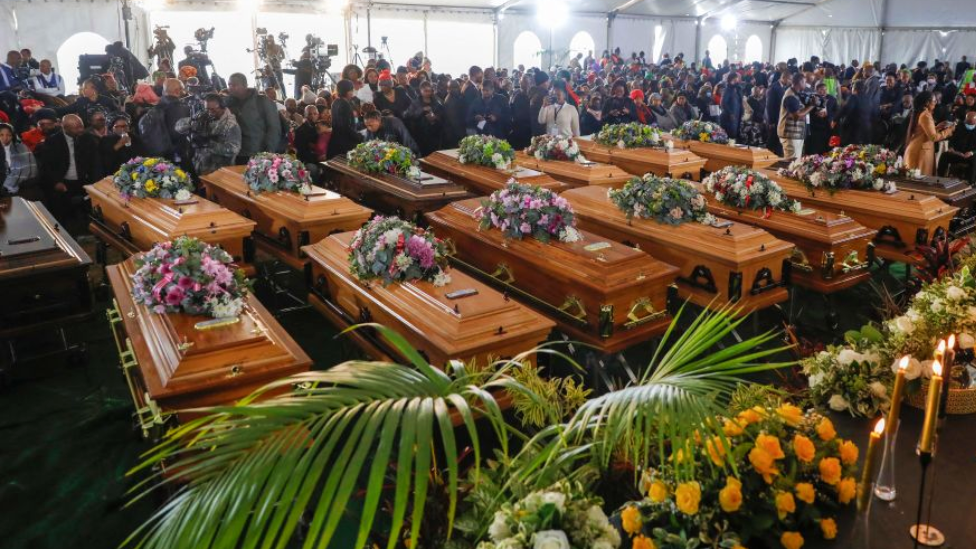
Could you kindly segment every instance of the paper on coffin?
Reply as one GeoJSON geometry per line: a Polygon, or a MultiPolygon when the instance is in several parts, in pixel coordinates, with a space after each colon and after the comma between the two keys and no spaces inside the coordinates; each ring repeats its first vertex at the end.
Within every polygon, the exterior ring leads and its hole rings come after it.
{"type": "Polygon", "coordinates": [[[463,185],[475,194],[486,196],[498,190],[504,189],[510,180],[514,179],[520,183],[536,186],[558,192],[570,188],[570,186],[536,170],[521,168],[502,170],[470,163],[464,164],[458,160],[458,149],[435,151],[420,162],[425,171],[463,185]]]}
{"type": "Polygon", "coordinates": [[[707,161],[688,150],[676,148],[654,147],[622,148],[603,145],[596,142],[592,136],[575,138],[582,153],[587,159],[615,165],[631,174],[640,176],[651,173],[664,177],[684,178],[696,181],[700,179],[701,171],[707,161]]]}

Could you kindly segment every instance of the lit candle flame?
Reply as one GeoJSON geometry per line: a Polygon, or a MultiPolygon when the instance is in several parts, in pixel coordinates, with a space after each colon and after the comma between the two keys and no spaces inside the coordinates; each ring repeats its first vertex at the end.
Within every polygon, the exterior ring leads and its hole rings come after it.
{"type": "Polygon", "coordinates": [[[937,376],[941,376],[943,368],[941,363],[937,360],[935,360],[932,365],[932,369],[933,375],[937,376]]]}
{"type": "Polygon", "coordinates": [[[879,435],[884,432],[885,425],[886,421],[885,418],[880,418],[878,422],[876,424],[874,428],[874,433],[879,434],[879,435]]]}
{"type": "Polygon", "coordinates": [[[942,354],[945,352],[946,348],[946,344],[945,340],[940,340],[936,351],[938,354],[942,354]]]}
{"type": "Polygon", "coordinates": [[[902,370],[908,369],[907,368],[910,362],[910,355],[906,355],[901,358],[899,365],[899,369],[902,370]]]}
{"type": "Polygon", "coordinates": [[[955,334],[951,334],[948,339],[947,348],[951,350],[952,349],[954,349],[955,345],[955,334]]]}

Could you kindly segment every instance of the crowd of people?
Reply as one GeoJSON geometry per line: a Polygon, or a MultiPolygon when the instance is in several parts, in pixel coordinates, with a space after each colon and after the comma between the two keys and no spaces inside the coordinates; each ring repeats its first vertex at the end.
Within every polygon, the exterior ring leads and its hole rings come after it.
{"type": "Polygon", "coordinates": [[[226,89],[213,89],[201,82],[190,65],[175,72],[157,71],[123,91],[110,73],[85,79],[76,92],[54,72],[50,60],[34,60],[29,50],[9,51],[0,67],[0,193],[44,200],[56,217],[83,219],[84,185],[114,173],[121,164],[136,156],[165,156],[198,176],[226,166],[246,163],[251,155],[264,151],[294,153],[319,178],[318,162],[344,154],[368,138],[395,141],[423,156],[440,149],[454,148],[465,135],[484,134],[506,139],[516,148],[526,147],[533,136],[549,133],[574,136],[595,134],[606,124],[637,122],[671,130],[694,118],[717,123],[738,143],[764,146],[786,158],[823,153],[840,144],[880,144],[905,154],[906,164],[927,174],[953,174],[976,183],[976,90],[972,82],[973,68],[965,56],[958,62],[917,63],[914,67],[855,61],[836,64],[816,58],[772,64],[713,64],[708,51],[698,63],[665,53],[657,63],[646,61],[642,51],[627,58],[618,50],[572,57],[564,67],[499,69],[474,66],[464,75],[438,74],[421,52],[399,67],[381,59],[344,67],[336,84],[328,89],[299,88],[296,97],[281,97],[274,87],[259,92],[239,73],[229,76],[226,89]],[[936,162],[936,148],[944,149],[936,162]]]}

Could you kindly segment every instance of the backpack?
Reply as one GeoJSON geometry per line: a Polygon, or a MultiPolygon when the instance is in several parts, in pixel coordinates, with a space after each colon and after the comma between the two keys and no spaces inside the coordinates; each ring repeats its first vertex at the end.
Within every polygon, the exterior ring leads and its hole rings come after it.
{"type": "Polygon", "coordinates": [[[173,148],[173,144],[165,120],[165,112],[161,105],[157,105],[145,113],[140,119],[138,123],[139,134],[145,153],[149,156],[165,156],[172,152],[173,148]]]}

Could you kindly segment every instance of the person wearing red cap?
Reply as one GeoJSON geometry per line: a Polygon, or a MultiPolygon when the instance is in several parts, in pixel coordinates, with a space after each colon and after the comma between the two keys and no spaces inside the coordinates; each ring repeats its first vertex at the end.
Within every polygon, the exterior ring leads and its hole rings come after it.
{"type": "Polygon", "coordinates": [[[643,124],[651,124],[654,118],[652,114],[644,101],[645,97],[643,91],[639,89],[635,89],[631,91],[629,96],[634,103],[636,112],[635,111],[637,121],[643,124]]]}
{"type": "Polygon", "coordinates": [[[379,91],[374,95],[374,105],[382,114],[395,116],[402,120],[405,112],[410,108],[411,101],[402,88],[394,87],[394,81],[390,71],[387,69],[380,72],[378,82],[378,87],[379,91]]]}

